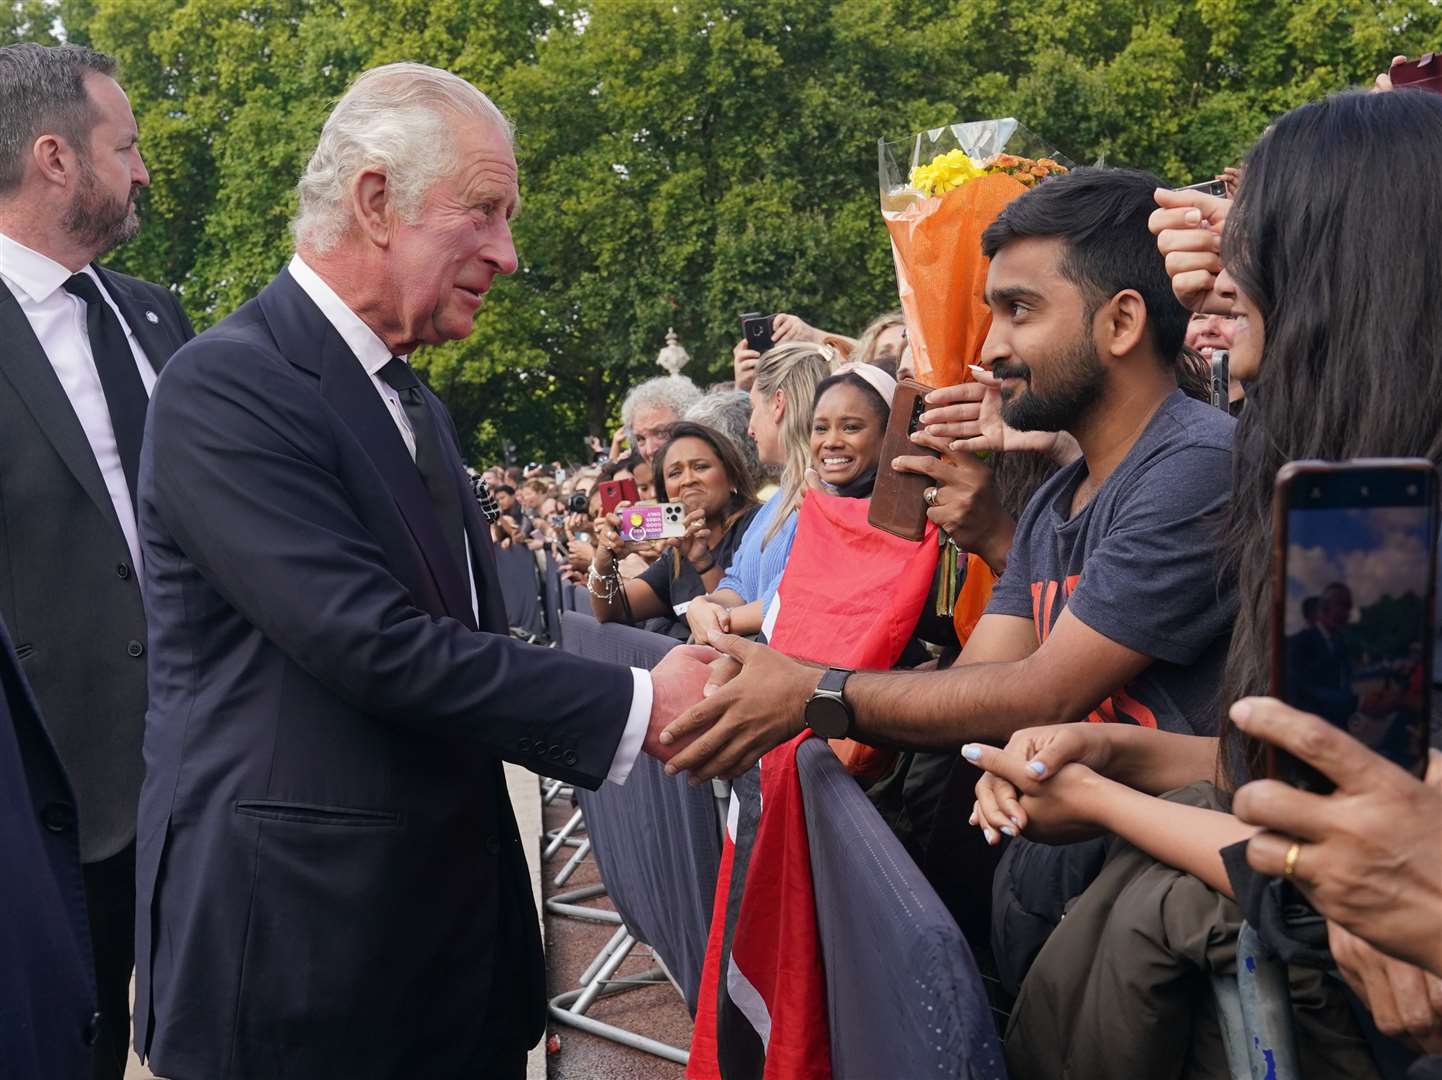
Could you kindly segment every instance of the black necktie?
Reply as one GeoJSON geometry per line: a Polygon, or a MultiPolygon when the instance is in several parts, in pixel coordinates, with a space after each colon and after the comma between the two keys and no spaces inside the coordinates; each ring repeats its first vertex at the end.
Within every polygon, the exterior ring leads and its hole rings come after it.
{"type": "Polygon", "coordinates": [[[422,393],[419,381],[407,363],[399,358],[392,358],[379,372],[381,378],[397,391],[415,440],[415,460],[454,560],[464,579],[468,581],[464,527],[457,478],[447,464],[441,450],[441,436],[436,426],[433,414],[422,393]]]}
{"type": "Polygon", "coordinates": [[[99,376],[117,445],[118,452],[134,508],[138,511],[136,496],[139,457],[143,434],[148,398],[134,355],[120,321],[90,276],[82,272],[71,276],[64,284],[64,290],[85,301],[88,338],[95,367],[99,376]]]}

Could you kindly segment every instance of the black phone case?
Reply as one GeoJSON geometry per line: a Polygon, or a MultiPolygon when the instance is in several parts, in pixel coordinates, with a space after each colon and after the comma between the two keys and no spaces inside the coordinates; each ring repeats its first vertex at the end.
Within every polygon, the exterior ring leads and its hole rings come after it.
{"type": "Polygon", "coordinates": [[[763,315],[759,313],[748,313],[741,316],[741,325],[743,338],[751,348],[763,355],[774,346],[773,332],[774,328],[774,315],[763,315]]]}

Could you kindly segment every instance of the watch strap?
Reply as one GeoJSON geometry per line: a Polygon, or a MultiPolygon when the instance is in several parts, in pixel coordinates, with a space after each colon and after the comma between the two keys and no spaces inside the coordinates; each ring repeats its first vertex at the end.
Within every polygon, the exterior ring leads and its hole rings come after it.
{"type": "Polygon", "coordinates": [[[836,694],[841,694],[848,679],[854,673],[852,669],[829,667],[823,674],[817,685],[816,690],[836,694]]]}

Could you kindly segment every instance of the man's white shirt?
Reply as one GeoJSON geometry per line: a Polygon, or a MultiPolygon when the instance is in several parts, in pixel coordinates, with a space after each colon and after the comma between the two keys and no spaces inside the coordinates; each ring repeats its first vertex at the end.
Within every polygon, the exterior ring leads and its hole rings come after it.
{"type": "MultiPolygon", "coordinates": [[[[365,370],[414,459],[415,455],[415,437],[397,391],[382,379],[379,372],[394,357],[388,347],[371,329],[297,253],[288,266],[291,276],[334,328],[365,370]]],[[[617,784],[625,783],[639,754],[648,727],[653,699],[653,688],[649,672],[633,668],[634,693],[625,728],[606,779],[617,784]]],[[[479,623],[478,602],[469,540],[466,536],[467,568],[473,614],[479,623]]],[[[123,473],[120,482],[124,490],[123,473]]]]}
{"type": "MultiPolygon", "coordinates": [[[[108,408],[89,342],[85,301],[62,288],[72,274],[72,270],[0,233],[0,274],[27,319],[79,421],[97,463],[127,545],[138,581],[143,579],[143,567],[139,550],[135,511],[123,469],[108,408]]],[[[82,271],[91,278],[123,327],[147,396],[153,389],[157,374],[125,318],[92,265],[82,271]]]]}

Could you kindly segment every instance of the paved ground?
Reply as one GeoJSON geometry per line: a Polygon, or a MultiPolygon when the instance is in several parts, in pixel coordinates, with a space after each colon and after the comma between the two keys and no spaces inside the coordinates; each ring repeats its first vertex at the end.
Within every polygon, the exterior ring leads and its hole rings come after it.
{"type": "MultiPolygon", "coordinates": [[[[682,1080],[683,1067],[553,1021],[546,1041],[531,1054],[526,1080],[682,1080]],[[560,1040],[557,1052],[549,1054],[544,1050],[553,1035],[560,1040]]],[[[589,1015],[676,1046],[688,1046],[692,1023],[680,996],[669,984],[633,990],[617,997],[596,1002],[589,1015]]],[[[507,779],[521,834],[526,843],[539,910],[542,883],[547,897],[560,890],[551,881],[572,852],[568,847],[543,868],[540,864],[542,821],[547,829],[561,826],[573,812],[569,802],[558,801],[542,809],[537,778],[519,767],[507,765],[507,779]]],[[[614,932],[614,927],[549,916],[544,919],[550,995],[576,987],[579,975],[614,932]]],[[[563,888],[568,889],[599,882],[594,860],[587,859],[563,888]]],[[[647,950],[639,946],[618,973],[621,978],[652,966],[647,950]]],[[[153,1075],[132,1055],[124,1080],[150,1080],[153,1075]]],[[[603,898],[593,903],[609,907],[603,898]]]]}

